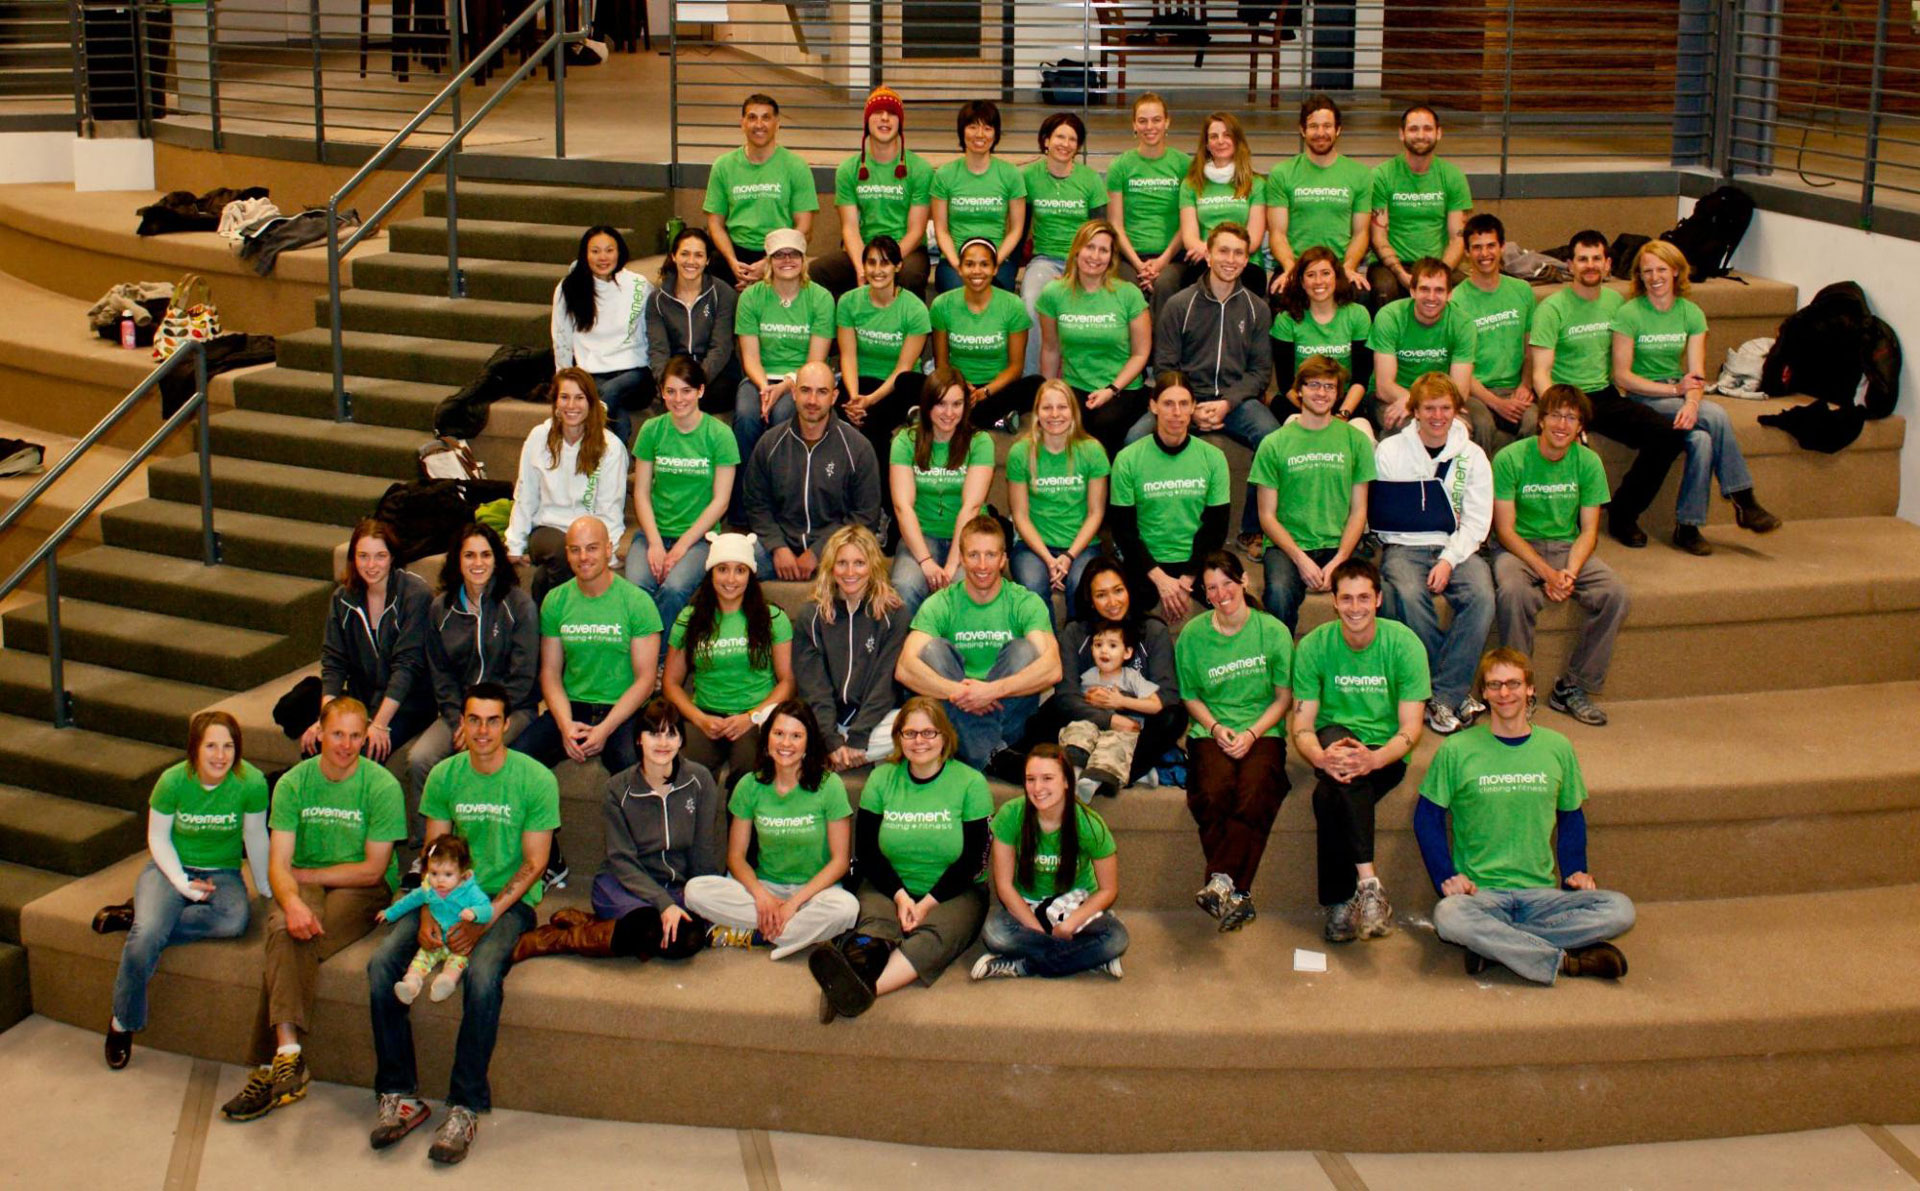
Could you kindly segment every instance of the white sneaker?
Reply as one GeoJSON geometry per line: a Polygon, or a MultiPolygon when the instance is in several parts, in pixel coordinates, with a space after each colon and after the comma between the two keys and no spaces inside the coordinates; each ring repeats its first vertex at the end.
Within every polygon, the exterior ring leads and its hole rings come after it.
{"type": "Polygon", "coordinates": [[[1486,705],[1470,693],[1463,697],[1455,711],[1463,726],[1469,726],[1488,710],[1486,705]]]}
{"type": "Polygon", "coordinates": [[[1016,978],[1028,976],[1025,960],[1018,958],[985,953],[976,961],[970,972],[970,979],[976,981],[999,978],[1016,978]]]}
{"type": "Polygon", "coordinates": [[[1207,882],[1195,895],[1196,904],[1212,918],[1221,919],[1226,912],[1235,891],[1232,879],[1226,873],[1212,873],[1207,882]]]}
{"type": "Polygon", "coordinates": [[[1361,881],[1355,896],[1355,926],[1358,937],[1365,939],[1384,937],[1393,932],[1392,909],[1377,878],[1368,878],[1361,881]]]}
{"type": "Polygon", "coordinates": [[[1123,978],[1123,971],[1120,958],[1116,957],[1110,960],[1100,969],[1112,978],[1117,980],[1123,978]]]}
{"type": "Polygon", "coordinates": [[[1430,730],[1439,735],[1449,735],[1461,729],[1463,722],[1453,708],[1437,700],[1429,700],[1426,709],[1425,723],[1430,730]]]}

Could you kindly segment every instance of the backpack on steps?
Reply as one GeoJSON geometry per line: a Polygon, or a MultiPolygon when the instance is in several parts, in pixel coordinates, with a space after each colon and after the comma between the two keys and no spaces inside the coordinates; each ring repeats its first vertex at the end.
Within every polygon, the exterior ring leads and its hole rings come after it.
{"type": "Polygon", "coordinates": [[[504,481],[441,479],[392,484],[380,500],[373,516],[393,527],[398,544],[399,561],[405,564],[448,548],[451,538],[473,519],[476,508],[490,501],[511,497],[514,484],[504,481]]]}
{"type": "Polygon", "coordinates": [[[1836,407],[1860,407],[1867,418],[1882,418],[1891,413],[1896,399],[1903,351],[1892,328],[1875,316],[1860,285],[1850,281],[1835,283],[1818,291],[1808,304],[1785,319],[1763,365],[1761,387],[1772,396],[1804,395],[1836,407]]]}
{"type": "Polygon", "coordinates": [[[1691,267],[1691,279],[1695,282],[1728,275],[1732,257],[1750,225],[1755,207],[1752,197],[1732,186],[1721,186],[1698,200],[1692,213],[1659,237],[1682,251],[1691,267]]]}

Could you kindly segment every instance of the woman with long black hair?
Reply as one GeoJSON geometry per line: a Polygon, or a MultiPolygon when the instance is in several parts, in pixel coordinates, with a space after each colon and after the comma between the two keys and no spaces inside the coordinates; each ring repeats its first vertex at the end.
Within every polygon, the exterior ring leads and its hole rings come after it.
{"type": "Polygon", "coordinates": [[[626,270],[631,254],[619,230],[600,224],[583,232],[574,263],[555,290],[551,327],[556,370],[578,366],[593,376],[613,431],[625,445],[633,438],[629,410],[645,410],[654,400],[654,382],[648,364],[647,303],[653,287],[644,277],[626,270]]]}

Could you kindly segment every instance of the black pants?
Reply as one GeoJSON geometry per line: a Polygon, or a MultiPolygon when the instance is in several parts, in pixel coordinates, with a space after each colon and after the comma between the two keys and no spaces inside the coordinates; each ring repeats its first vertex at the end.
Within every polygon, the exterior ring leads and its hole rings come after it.
{"type": "Polygon", "coordinates": [[[1160,604],[1160,593],[1148,573],[1155,567],[1176,578],[1191,574],[1194,580],[1191,598],[1195,609],[1211,607],[1205,597],[1199,569],[1187,559],[1171,562],[1131,558],[1123,554],[1120,561],[1132,606],[1149,611],[1155,610],[1160,604]]]}
{"type": "Polygon", "coordinates": [[[660,911],[649,905],[630,912],[617,920],[612,941],[614,955],[645,961],[652,958],[685,959],[706,948],[710,924],[691,913],[688,921],[682,923],[671,942],[664,942],[660,911]]]}
{"type": "MultiPolygon", "coordinates": [[[[888,462],[891,439],[896,429],[905,421],[908,411],[922,402],[925,374],[908,370],[895,377],[893,390],[879,401],[867,407],[863,419],[857,427],[871,445],[884,473],[888,462]]],[[[863,392],[870,393],[884,382],[884,378],[861,376],[858,385],[863,392]]],[[[843,386],[837,402],[844,407],[849,395],[843,386]]]]}
{"type": "MultiPolygon", "coordinates": [[[[1317,782],[1312,797],[1317,833],[1318,900],[1322,906],[1342,904],[1352,898],[1357,889],[1357,865],[1374,861],[1375,806],[1399,784],[1407,770],[1404,761],[1399,761],[1343,784],[1316,769],[1317,782]]],[[[1354,738],[1354,733],[1338,724],[1320,729],[1316,735],[1323,749],[1340,739],[1354,738]]]]}
{"type": "MultiPolygon", "coordinates": [[[[843,250],[826,254],[809,263],[809,278],[827,289],[836,299],[858,286],[858,273],[852,261],[843,250]]],[[[925,245],[906,255],[896,273],[896,285],[899,290],[924,299],[932,270],[925,245]]]]}
{"type": "MultiPolygon", "coordinates": [[[[716,283],[732,287],[738,287],[738,281],[724,256],[716,252],[709,261],[707,273],[716,283]]],[[[734,248],[735,257],[743,264],[751,264],[763,260],[766,254],[763,249],[751,249],[735,243],[734,248]]]]}
{"type": "Polygon", "coordinates": [[[1685,449],[1687,433],[1674,428],[1671,414],[1662,413],[1609,387],[1588,394],[1594,410],[1591,430],[1637,451],[1636,457],[1614,491],[1609,508],[1609,526],[1636,521],[1656,497],[1676,459],[1685,449]]]}
{"type": "Polygon", "coordinates": [[[1009,415],[1016,414],[1026,418],[1031,415],[1038,390],[1045,378],[1036,375],[1018,377],[1008,384],[1003,389],[975,405],[970,412],[970,420],[976,429],[990,429],[1009,415]]]}
{"type": "Polygon", "coordinates": [[[1126,444],[1126,436],[1136,422],[1148,412],[1150,398],[1146,387],[1142,385],[1131,389],[1117,391],[1107,402],[1097,408],[1088,409],[1086,403],[1089,391],[1074,388],[1074,393],[1081,406],[1083,424],[1086,431],[1103,445],[1111,460],[1126,444]]]}

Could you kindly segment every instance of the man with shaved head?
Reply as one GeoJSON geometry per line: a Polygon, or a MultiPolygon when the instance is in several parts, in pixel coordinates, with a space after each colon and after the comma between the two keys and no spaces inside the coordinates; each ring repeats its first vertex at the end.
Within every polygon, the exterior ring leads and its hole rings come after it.
{"type": "Polygon", "coordinates": [[[810,580],[821,563],[819,552],[827,536],[844,524],[859,523],[879,533],[882,485],[878,460],[866,437],[834,414],[836,386],[832,371],[824,362],[808,362],[797,371],[794,385],[795,417],[767,432],[756,444],[746,465],[744,492],[747,522],[757,537],[756,558],[761,579],[810,580]]]}

